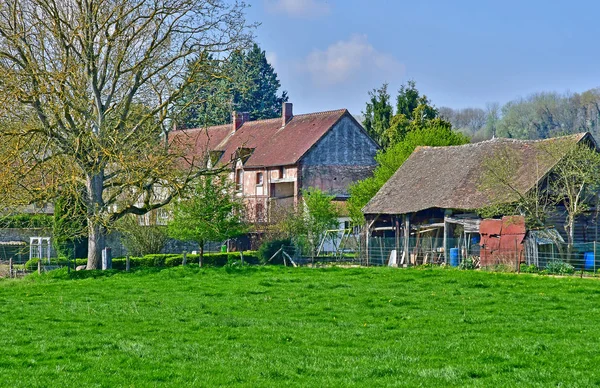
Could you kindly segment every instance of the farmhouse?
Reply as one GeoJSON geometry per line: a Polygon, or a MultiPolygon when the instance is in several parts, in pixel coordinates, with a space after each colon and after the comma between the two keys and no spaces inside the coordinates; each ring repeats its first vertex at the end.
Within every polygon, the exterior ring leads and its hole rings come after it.
{"type": "Polygon", "coordinates": [[[355,181],[369,177],[376,165],[375,156],[379,146],[366,133],[361,126],[346,109],[306,114],[294,115],[292,103],[283,103],[281,118],[252,121],[247,113],[232,113],[232,124],[174,131],[170,135],[172,140],[188,147],[189,158],[202,158],[209,165],[231,165],[230,179],[235,182],[237,195],[243,198],[247,208],[248,220],[257,223],[267,223],[275,209],[298,205],[303,189],[314,187],[334,196],[337,201],[345,201],[348,196],[348,186],[355,181]]]}
{"type": "MultiPolygon", "coordinates": [[[[520,236],[509,239],[513,251],[521,251],[526,228],[522,219],[515,222],[522,224],[517,234],[510,218],[483,224],[484,234],[481,229],[482,221],[476,211],[498,203],[511,203],[519,200],[517,193],[528,193],[544,184],[546,179],[550,179],[552,170],[565,155],[570,145],[584,144],[596,148],[596,144],[589,132],[557,138],[533,141],[529,140],[495,139],[478,143],[458,146],[417,148],[406,161],[363,209],[367,224],[369,237],[382,238],[387,241],[387,253],[394,249],[408,261],[441,259],[447,262],[451,254],[458,251],[467,252],[473,246],[485,248],[480,239],[491,229],[492,236],[498,237],[502,227],[520,236]],[[505,160],[507,155],[513,155],[514,163],[497,166],[507,183],[504,190],[491,190],[482,184],[490,160],[505,160]],[[558,151],[549,158],[547,150],[551,148],[558,151]]],[[[598,233],[595,211],[586,216],[580,218],[576,224],[575,235],[577,242],[596,241],[598,233]]],[[[565,238],[564,225],[565,219],[563,209],[555,208],[547,219],[547,223],[554,226],[565,238]]]]}

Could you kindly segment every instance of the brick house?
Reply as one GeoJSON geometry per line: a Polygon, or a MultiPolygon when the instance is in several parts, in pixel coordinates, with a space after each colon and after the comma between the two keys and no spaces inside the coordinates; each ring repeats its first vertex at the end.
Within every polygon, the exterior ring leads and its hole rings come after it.
{"type": "Polygon", "coordinates": [[[297,115],[293,114],[291,103],[283,103],[281,118],[251,121],[247,113],[232,113],[232,124],[209,127],[173,131],[170,135],[173,140],[187,145],[189,157],[204,158],[209,166],[222,165],[231,166],[230,178],[235,182],[237,194],[243,198],[248,211],[247,216],[249,221],[257,223],[268,222],[275,208],[297,205],[303,189],[314,187],[335,196],[337,201],[345,201],[348,197],[348,186],[352,183],[370,176],[376,165],[375,156],[379,146],[366,133],[358,122],[346,109],[297,115]]]}

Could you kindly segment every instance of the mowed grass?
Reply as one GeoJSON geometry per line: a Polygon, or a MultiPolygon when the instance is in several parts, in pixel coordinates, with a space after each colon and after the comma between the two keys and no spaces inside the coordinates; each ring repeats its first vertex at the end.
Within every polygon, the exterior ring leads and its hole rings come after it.
{"type": "Polygon", "coordinates": [[[341,268],[320,269],[258,267],[239,269],[176,268],[128,273],[76,273],[81,279],[65,279],[66,274],[14,281],[0,280],[0,384],[13,387],[58,386],[257,386],[550,386],[591,386],[600,385],[600,281],[593,279],[559,278],[437,269],[341,268]]]}

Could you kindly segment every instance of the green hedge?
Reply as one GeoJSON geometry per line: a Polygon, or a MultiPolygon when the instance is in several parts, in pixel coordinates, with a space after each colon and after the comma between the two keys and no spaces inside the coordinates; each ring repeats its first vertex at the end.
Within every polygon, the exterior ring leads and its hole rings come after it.
{"type": "MultiPolygon", "coordinates": [[[[130,268],[174,267],[181,265],[183,260],[183,254],[151,254],[141,257],[130,257],[130,268]]],[[[204,254],[203,265],[208,266],[222,267],[230,263],[240,262],[240,252],[230,252],[228,253],[208,253],[204,254]]],[[[256,251],[247,251],[243,253],[245,264],[260,264],[256,251]]],[[[113,269],[126,270],[126,257],[118,257],[112,259],[112,265],[113,269]]],[[[39,259],[33,258],[26,262],[25,268],[30,271],[36,270],[39,259]]],[[[187,254],[187,264],[198,264],[199,255],[187,254]]],[[[67,266],[69,260],[63,259],[51,259],[51,265],[67,266]]],[[[87,264],[87,259],[80,258],[70,263],[74,267],[87,264]]]]}
{"type": "MultiPolygon", "coordinates": [[[[44,259],[42,265],[61,266],[68,266],[70,263],[71,266],[82,265],[80,264],[76,264],[71,260],[69,264],[69,259],[63,258],[51,258],[49,265],[47,259],[44,259]]],[[[28,271],[33,271],[37,270],[38,266],[39,258],[33,258],[28,260],[25,264],[25,269],[28,271]]],[[[83,263],[83,264],[87,264],[87,259],[83,263]]]]}

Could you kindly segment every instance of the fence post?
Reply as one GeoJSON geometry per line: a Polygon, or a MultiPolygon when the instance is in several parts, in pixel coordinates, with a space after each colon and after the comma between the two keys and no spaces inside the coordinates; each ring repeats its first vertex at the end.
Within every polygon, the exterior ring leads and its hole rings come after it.
{"type": "Polygon", "coordinates": [[[128,255],[126,255],[126,272],[129,272],[130,270],[130,256],[128,255]]]}
{"type": "Polygon", "coordinates": [[[38,274],[41,274],[41,261],[42,261],[41,257],[38,261],[38,274]]]}
{"type": "Polygon", "coordinates": [[[520,257],[518,247],[518,242],[519,241],[515,240],[515,253],[516,259],[517,273],[520,273],[520,257]]]}
{"type": "Polygon", "coordinates": [[[9,260],[9,278],[12,278],[13,276],[13,261],[12,256],[9,260]]]}
{"type": "Polygon", "coordinates": [[[187,251],[183,251],[182,255],[183,257],[182,262],[182,266],[185,266],[187,263],[187,251]]]}

